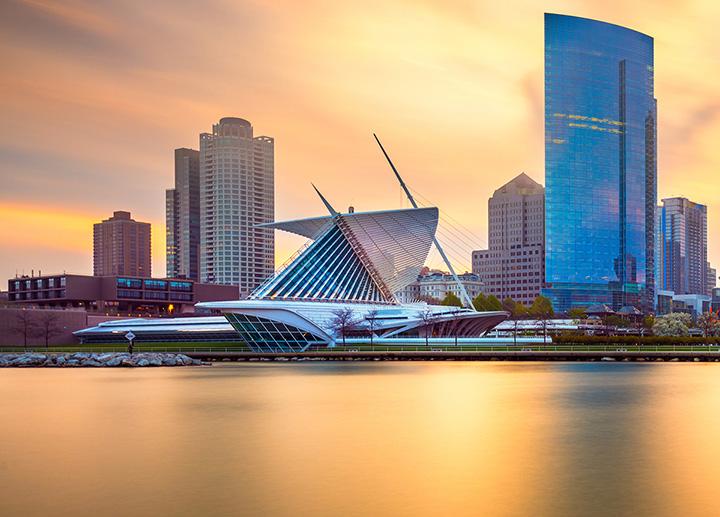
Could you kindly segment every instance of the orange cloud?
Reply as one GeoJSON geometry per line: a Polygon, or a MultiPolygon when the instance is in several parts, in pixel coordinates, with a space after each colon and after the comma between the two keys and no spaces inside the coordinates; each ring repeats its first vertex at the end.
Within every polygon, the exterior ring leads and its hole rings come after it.
{"type": "MultiPolygon", "coordinates": [[[[30,236],[3,228],[2,232],[33,253],[59,237],[51,225],[41,223],[45,206],[58,207],[61,214],[77,214],[88,225],[117,209],[129,210],[154,224],[154,271],[163,273],[164,189],[173,185],[172,149],[183,146],[198,147],[198,135],[223,116],[237,115],[252,120],[257,134],[268,134],[276,138],[276,218],[304,217],[323,211],[308,183],[313,180],[337,206],[355,205],[359,210],[403,206],[403,198],[370,134],[376,130],[411,186],[467,227],[473,236],[448,245],[458,263],[468,262],[470,250],[485,245],[487,201],[494,189],[523,170],[543,183],[544,138],[542,124],[543,10],[600,18],[654,35],[656,43],[656,95],[659,101],[659,196],[685,195],[710,206],[710,259],[720,265],[720,240],[714,237],[720,214],[715,145],[720,135],[716,23],[720,5],[707,0],[684,4],[681,10],[671,1],[593,0],[581,3],[559,0],[541,5],[531,0],[498,2],[392,1],[371,10],[364,1],[255,2],[207,1],[199,8],[193,2],[158,0],[130,10],[124,3],[26,1],[6,3],[1,19],[0,61],[4,72],[0,77],[0,178],[0,204],[18,207],[30,236]]],[[[89,237],[67,220],[68,244],[49,244],[58,267],[64,259],[87,269],[89,237]]],[[[0,275],[8,276],[21,262],[44,260],[28,252],[22,257],[0,256],[0,275]]],[[[291,237],[278,234],[278,263],[299,243],[291,237]]]]}

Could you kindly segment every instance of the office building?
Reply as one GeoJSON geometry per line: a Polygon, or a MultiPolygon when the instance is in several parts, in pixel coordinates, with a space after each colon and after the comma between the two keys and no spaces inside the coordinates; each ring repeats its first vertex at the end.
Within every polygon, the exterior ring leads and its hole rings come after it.
{"type": "Polygon", "coordinates": [[[651,37],[630,29],[594,20],[554,14],[545,14],[545,116],[546,196],[545,213],[546,293],[557,311],[605,303],[616,310],[628,304],[646,311],[652,310],[654,298],[654,257],[656,189],[656,100],[654,96],[654,43],[651,37]]]}
{"type": "Polygon", "coordinates": [[[472,273],[477,274],[484,285],[484,293],[494,295],[501,300],[509,297],[518,302],[528,305],[540,294],[544,279],[545,264],[544,243],[544,202],[545,194],[544,187],[523,173],[496,190],[488,202],[488,249],[472,251],[472,273]]]}
{"type": "Polygon", "coordinates": [[[226,117],[213,126],[213,132],[200,134],[200,279],[204,282],[239,286],[240,297],[246,296],[274,272],[274,234],[271,228],[257,226],[274,220],[274,140],[266,136],[253,136],[253,126],[242,118],[226,117]]]}
{"type": "Polygon", "coordinates": [[[657,290],[657,302],[656,315],[663,315],[671,313],[686,313],[695,318],[701,314],[710,310],[712,306],[712,296],[703,294],[677,294],[671,291],[661,290],[657,290]]]}
{"type": "Polygon", "coordinates": [[[662,237],[662,271],[657,283],[659,289],[673,292],[677,295],[690,294],[709,295],[708,280],[707,241],[707,210],[705,206],[691,201],[685,198],[676,197],[662,200],[660,222],[662,237]]]}
{"type": "Polygon", "coordinates": [[[132,219],[130,212],[122,211],[115,211],[112,217],[94,225],[93,244],[93,270],[95,276],[127,275],[141,277],[151,277],[151,227],[149,223],[139,222],[132,219]]]}
{"type": "Polygon", "coordinates": [[[707,279],[706,284],[707,294],[712,295],[713,290],[717,285],[717,272],[715,268],[711,267],[710,263],[708,261],[707,266],[707,279]]]}
{"type": "MultiPolygon", "coordinates": [[[[403,289],[395,294],[397,299],[400,303],[411,303],[419,301],[442,300],[449,292],[462,300],[462,295],[458,283],[450,273],[441,271],[427,271],[425,274],[421,273],[414,282],[410,283],[403,289]]],[[[457,275],[460,282],[464,287],[470,298],[473,299],[483,292],[483,284],[478,275],[468,272],[457,275]]]]}
{"type": "Polygon", "coordinates": [[[194,313],[194,303],[207,301],[232,300],[237,299],[237,290],[232,286],[201,284],[188,279],[148,278],[125,275],[96,276],[65,274],[15,278],[8,280],[8,290],[9,304],[45,308],[81,309],[95,313],[165,315],[194,313]]]}
{"type": "Polygon", "coordinates": [[[174,157],[175,177],[175,185],[173,189],[166,190],[166,273],[168,277],[179,278],[199,279],[200,260],[200,196],[199,151],[185,148],[175,149],[174,157]]]}

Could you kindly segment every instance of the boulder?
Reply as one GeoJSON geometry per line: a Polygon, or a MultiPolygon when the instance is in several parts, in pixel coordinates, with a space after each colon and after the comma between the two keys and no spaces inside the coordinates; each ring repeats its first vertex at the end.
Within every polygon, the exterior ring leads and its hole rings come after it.
{"type": "Polygon", "coordinates": [[[147,359],[143,358],[139,358],[141,359],[138,359],[136,365],[142,367],[149,366],[150,364],[150,363],[147,359]]]}
{"type": "Polygon", "coordinates": [[[104,364],[92,358],[82,361],[81,365],[85,367],[100,367],[104,366],[104,364]]]}
{"type": "Polygon", "coordinates": [[[110,367],[115,367],[120,366],[123,360],[123,356],[114,356],[104,361],[104,365],[110,367]]]}

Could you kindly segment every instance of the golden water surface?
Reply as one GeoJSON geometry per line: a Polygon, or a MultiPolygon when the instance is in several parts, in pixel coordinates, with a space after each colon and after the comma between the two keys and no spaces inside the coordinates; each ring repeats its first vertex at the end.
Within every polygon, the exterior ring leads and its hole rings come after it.
{"type": "Polygon", "coordinates": [[[681,516],[720,515],[720,364],[528,363],[351,363],[217,365],[210,368],[108,369],[0,369],[0,515],[339,515],[399,515],[571,516],[586,515],[681,516]]]}

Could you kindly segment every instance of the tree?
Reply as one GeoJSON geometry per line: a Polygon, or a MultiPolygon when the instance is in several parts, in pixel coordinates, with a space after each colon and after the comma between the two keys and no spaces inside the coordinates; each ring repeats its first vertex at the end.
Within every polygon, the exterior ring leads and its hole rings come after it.
{"type": "Polygon", "coordinates": [[[585,311],[585,308],[571,308],[568,312],[568,317],[573,320],[577,321],[586,319],[587,315],[585,311]]]}
{"type": "Polygon", "coordinates": [[[502,303],[500,301],[496,296],[491,294],[487,297],[486,310],[489,311],[502,311],[503,309],[502,303]]]}
{"type": "Polygon", "coordinates": [[[709,311],[700,315],[697,320],[697,326],[702,330],[704,337],[708,337],[713,336],[720,334],[720,321],[717,314],[711,311],[709,311]]]}
{"type": "Polygon", "coordinates": [[[14,321],[12,321],[9,327],[11,331],[21,336],[23,340],[23,346],[26,351],[28,347],[28,340],[39,335],[37,323],[33,321],[32,314],[33,311],[26,309],[21,309],[16,315],[14,321]]]}
{"type": "Polygon", "coordinates": [[[671,313],[656,318],[652,328],[654,334],[658,336],[685,336],[689,335],[689,328],[692,324],[692,319],[689,314],[681,313],[671,313]]]}
{"type": "Polygon", "coordinates": [[[370,338],[370,342],[371,346],[373,345],[374,333],[377,327],[377,320],[379,312],[377,309],[372,309],[366,314],[365,319],[368,323],[368,330],[370,338]]]}
{"type": "Polygon", "coordinates": [[[444,298],[441,303],[441,305],[446,306],[450,306],[461,307],[463,306],[462,302],[459,297],[451,292],[447,292],[444,298]]]}
{"type": "Polygon", "coordinates": [[[516,303],[511,297],[506,297],[506,298],[502,300],[502,310],[503,310],[511,314],[512,314],[515,309],[516,303]]]}
{"type": "Polygon", "coordinates": [[[423,310],[418,312],[417,317],[422,321],[424,332],[426,346],[429,346],[429,337],[432,332],[432,328],[435,316],[431,309],[428,307],[423,310]]]}
{"type": "Polygon", "coordinates": [[[459,324],[461,319],[459,316],[462,311],[462,307],[458,307],[454,309],[450,313],[453,318],[453,327],[454,343],[457,348],[458,342],[458,334],[459,324]]]}
{"type": "Polygon", "coordinates": [[[45,348],[49,348],[49,343],[53,338],[63,334],[63,328],[59,322],[60,318],[58,314],[50,311],[47,311],[40,314],[38,326],[38,334],[44,338],[45,348]]]}
{"type": "Polygon", "coordinates": [[[342,336],[343,347],[346,343],[346,336],[355,326],[353,311],[349,308],[345,308],[334,311],[334,316],[331,322],[331,327],[337,335],[342,336]]]}
{"type": "Polygon", "coordinates": [[[473,306],[476,311],[482,312],[487,310],[487,298],[483,293],[479,293],[472,301],[473,306]]]}
{"type": "Polygon", "coordinates": [[[547,332],[548,322],[554,315],[554,310],[551,302],[547,297],[539,296],[533,301],[533,303],[529,310],[530,315],[540,321],[543,329],[544,342],[547,343],[547,332]]]}
{"type": "Polygon", "coordinates": [[[513,323],[513,343],[517,345],[517,336],[519,321],[527,317],[528,313],[528,309],[522,304],[518,302],[514,302],[511,298],[509,298],[503,301],[503,305],[509,307],[509,304],[506,305],[507,300],[512,301],[512,306],[509,311],[511,319],[513,323]]]}

